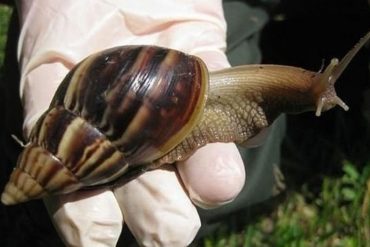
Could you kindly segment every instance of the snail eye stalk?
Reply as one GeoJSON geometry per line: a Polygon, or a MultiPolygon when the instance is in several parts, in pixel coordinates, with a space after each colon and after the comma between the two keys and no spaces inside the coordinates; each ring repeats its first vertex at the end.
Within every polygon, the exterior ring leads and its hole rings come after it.
{"type": "Polygon", "coordinates": [[[320,116],[323,111],[326,111],[336,106],[337,105],[341,107],[346,111],[350,108],[336,95],[334,86],[336,82],[343,72],[347,67],[352,60],[362,47],[369,41],[370,37],[370,32],[360,39],[360,40],[340,61],[336,58],[333,58],[328,66],[321,75],[318,80],[314,87],[321,88],[322,94],[318,98],[316,105],[317,105],[316,112],[316,116],[320,116]]]}

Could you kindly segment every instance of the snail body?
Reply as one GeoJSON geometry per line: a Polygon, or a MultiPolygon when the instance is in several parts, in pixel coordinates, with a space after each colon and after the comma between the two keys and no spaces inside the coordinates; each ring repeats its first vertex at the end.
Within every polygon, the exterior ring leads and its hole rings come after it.
{"type": "Polygon", "coordinates": [[[295,67],[272,65],[257,65],[241,66],[210,73],[201,59],[178,51],[154,46],[126,46],[113,48],[91,55],[76,66],[65,78],[56,92],[48,110],[39,118],[30,135],[29,141],[22,152],[0,199],[5,205],[15,204],[53,194],[69,193],[79,189],[103,184],[131,177],[164,164],[186,159],[198,148],[212,142],[232,142],[242,144],[270,125],[281,112],[294,113],[316,110],[316,115],[337,105],[349,109],[336,95],[334,88],[335,81],[352,58],[370,37],[370,33],[339,62],[334,60],[323,73],[309,71],[295,67]]]}

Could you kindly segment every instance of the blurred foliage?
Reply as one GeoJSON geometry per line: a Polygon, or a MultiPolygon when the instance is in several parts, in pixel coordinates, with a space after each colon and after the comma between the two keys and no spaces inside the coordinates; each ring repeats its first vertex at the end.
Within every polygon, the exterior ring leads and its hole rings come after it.
{"type": "Polygon", "coordinates": [[[362,170],[358,170],[355,166],[347,161],[344,161],[342,175],[337,178],[324,177],[319,195],[316,195],[309,191],[307,186],[303,185],[300,191],[293,191],[287,192],[284,202],[279,205],[273,212],[268,215],[258,217],[253,224],[249,224],[240,232],[234,232],[229,230],[226,226],[211,236],[203,240],[202,246],[209,247],[265,246],[288,247],[322,246],[335,247],[362,247],[370,246],[370,162],[362,170]]]}
{"type": "Polygon", "coordinates": [[[0,67],[2,67],[4,59],[4,52],[6,43],[8,27],[9,25],[10,16],[12,12],[12,9],[9,7],[5,5],[0,5],[0,67]]]}

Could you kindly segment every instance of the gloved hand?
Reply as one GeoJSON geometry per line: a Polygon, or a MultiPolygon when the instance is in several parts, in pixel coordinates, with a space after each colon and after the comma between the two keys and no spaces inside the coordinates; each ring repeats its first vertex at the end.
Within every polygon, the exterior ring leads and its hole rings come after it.
{"type": "MultiPolygon", "coordinates": [[[[19,8],[22,27],[18,52],[21,68],[20,94],[23,101],[25,115],[24,126],[25,136],[29,135],[31,129],[38,117],[46,110],[57,87],[68,71],[78,62],[88,55],[103,49],[119,45],[140,44],[150,44],[174,48],[201,57],[206,63],[210,70],[220,69],[229,66],[224,52],[225,46],[226,25],[223,16],[221,1],[207,0],[196,1],[186,0],[173,1],[153,0],[121,1],[75,0],[33,1],[24,0],[19,2],[19,8]]],[[[245,178],[244,165],[235,145],[216,143],[203,147],[187,160],[174,165],[167,165],[156,170],[145,173],[129,183],[111,190],[104,187],[93,191],[79,191],[71,194],[51,197],[44,200],[50,215],[61,237],[68,246],[116,246],[124,221],[127,225],[142,246],[186,246],[193,240],[200,226],[200,220],[193,203],[207,208],[217,206],[233,200],[243,187],[245,178]]]]}

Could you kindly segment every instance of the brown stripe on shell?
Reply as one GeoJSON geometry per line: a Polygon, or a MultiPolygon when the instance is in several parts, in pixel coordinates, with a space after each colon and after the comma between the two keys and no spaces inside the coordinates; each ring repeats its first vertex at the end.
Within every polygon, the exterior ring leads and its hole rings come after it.
{"type": "Polygon", "coordinates": [[[76,190],[82,186],[74,174],[69,171],[56,157],[47,151],[43,148],[34,144],[31,144],[25,148],[18,162],[17,167],[37,181],[46,191],[50,193],[56,191],[63,193],[76,190]]]}
{"type": "MultiPolygon", "coordinates": [[[[165,58],[160,65],[157,70],[147,72],[154,73],[147,78],[153,78],[149,89],[143,96],[143,103],[121,138],[113,142],[126,154],[129,162],[135,163],[144,163],[149,162],[163,155],[170,150],[173,146],[170,145],[165,148],[162,146],[168,144],[169,140],[182,130],[192,117],[198,113],[194,110],[200,102],[203,93],[202,88],[206,81],[202,81],[202,75],[206,71],[199,69],[199,62],[191,57],[175,51],[168,51],[165,58]]],[[[184,136],[178,136],[174,139],[178,144],[184,136]]]]}
{"type": "MultiPolygon", "coordinates": [[[[122,153],[118,151],[104,135],[97,129],[80,117],[60,106],[51,109],[43,117],[38,124],[38,131],[34,132],[35,143],[39,143],[42,147],[53,151],[53,155],[58,158],[67,170],[83,184],[88,185],[110,181],[127,169],[127,163],[122,153]]],[[[42,156],[42,149],[36,152],[36,147],[32,147],[34,159],[34,161],[42,156]]],[[[21,157],[29,158],[26,149],[21,157]]]]}
{"type": "Polygon", "coordinates": [[[148,92],[156,79],[152,72],[157,70],[161,62],[167,54],[167,50],[158,50],[151,47],[141,48],[141,52],[137,56],[131,67],[127,67],[127,71],[124,72],[120,78],[117,78],[117,82],[108,92],[107,90],[105,99],[107,103],[107,108],[104,115],[102,124],[105,124],[108,128],[104,132],[110,140],[115,140],[121,137],[139,110],[143,102],[145,96],[148,92]]]}
{"type": "Polygon", "coordinates": [[[1,199],[4,204],[9,205],[27,201],[33,199],[39,198],[45,195],[46,193],[42,187],[42,186],[37,183],[33,178],[26,173],[22,172],[19,168],[15,168],[12,173],[9,180],[4,189],[1,199]]]}
{"type": "Polygon", "coordinates": [[[137,47],[133,49],[129,46],[118,49],[116,48],[108,49],[97,56],[93,56],[92,59],[86,59],[79,64],[71,73],[72,75],[66,77],[59,88],[54,98],[52,105],[63,105],[68,109],[87,120],[95,126],[100,126],[101,131],[105,126],[101,123],[103,115],[106,110],[107,103],[105,98],[108,91],[117,84],[119,84],[121,79],[127,77],[127,72],[135,61],[142,47],[137,47]],[[69,105],[68,101],[73,101],[77,105],[69,105]],[[79,91],[76,94],[74,90],[79,91]]]}
{"type": "Polygon", "coordinates": [[[91,162],[91,164],[100,164],[97,166],[91,165],[90,167],[87,161],[80,171],[81,173],[85,174],[81,179],[82,182],[90,186],[93,185],[102,184],[113,181],[119,177],[123,174],[128,170],[129,166],[124,157],[122,153],[116,150],[112,153],[109,152],[112,150],[110,142],[106,141],[104,145],[100,145],[100,147],[97,151],[92,158],[96,158],[96,162],[91,162]],[[105,147],[109,144],[109,147],[105,147]]]}
{"type": "Polygon", "coordinates": [[[19,202],[26,201],[30,199],[35,199],[50,193],[66,193],[77,190],[83,186],[78,180],[58,159],[43,148],[33,144],[28,144],[24,150],[17,163],[17,165],[10,178],[9,182],[4,191],[4,200],[10,204],[14,201],[19,202]]]}
{"type": "Polygon", "coordinates": [[[18,169],[17,168],[17,172],[15,174],[14,184],[17,184],[18,189],[25,195],[28,197],[32,197],[34,196],[38,197],[44,194],[46,192],[45,191],[42,187],[33,177],[26,173],[22,172],[22,170],[18,169]]]}
{"type": "Polygon", "coordinates": [[[60,141],[56,156],[61,159],[65,166],[69,168],[82,182],[89,185],[94,184],[101,180],[108,179],[115,174],[120,171],[127,165],[124,156],[97,129],[80,117],[76,117],[66,128],[63,137],[60,141]]]}
{"type": "MultiPolygon", "coordinates": [[[[79,102],[78,101],[80,97],[83,97],[84,92],[85,91],[80,89],[80,81],[82,81],[85,77],[85,71],[94,63],[95,59],[95,57],[99,54],[95,54],[88,57],[79,64],[73,71],[71,76],[69,76],[68,80],[63,80],[62,84],[67,82],[68,86],[66,90],[63,102],[65,107],[70,110],[76,113],[78,113],[78,109],[80,108],[79,102]]],[[[58,91],[56,95],[58,95],[59,92],[58,91]]]]}
{"type": "Polygon", "coordinates": [[[30,141],[36,143],[47,150],[52,154],[56,154],[60,141],[64,134],[67,127],[73,119],[77,118],[72,112],[67,111],[62,107],[56,107],[48,110],[38,121],[32,132],[30,137],[30,141]]]}
{"type": "Polygon", "coordinates": [[[180,52],[163,48],[150,46],[124,46],[110,49],[84,60],[73,72],[62,84],[55,97],[52,104],[61,104],[83,118],[102,132],[125,156],[130,164],[145,163],[157,158],[167,152],[183,139],[198,118],[199,113],[204,106],[207,84],[207,72],[203,63],[195,58],[180,52]]]}
{"type": "Polygon", "coordinates": [[[194,128],[201,120],[202,115],[203,115],[207,99],[209,86],[209,76],[208,71],[206,66],[202,60],[196,57],[191,57],[194,64],[193,68],[194,70],[192,75],[193,79],[191,83],[197,84],[197,87],[192,87],[193,92],[190,92],[187,97],[189,98],[188,103],[192,103],[191,108],[190,105],[185,105],[184,109],[188,110],[189,112],[185,114],[179,114],[180,120],[175,126],[183,126],[179,131],[168,137],[168,139],[161,148],[163,153],[163,154],[168,152],[171,150],[183,140],[187,137],[194,128]],[[185,119],[186,116],[189,116],[189,119],[185,119]]]}

